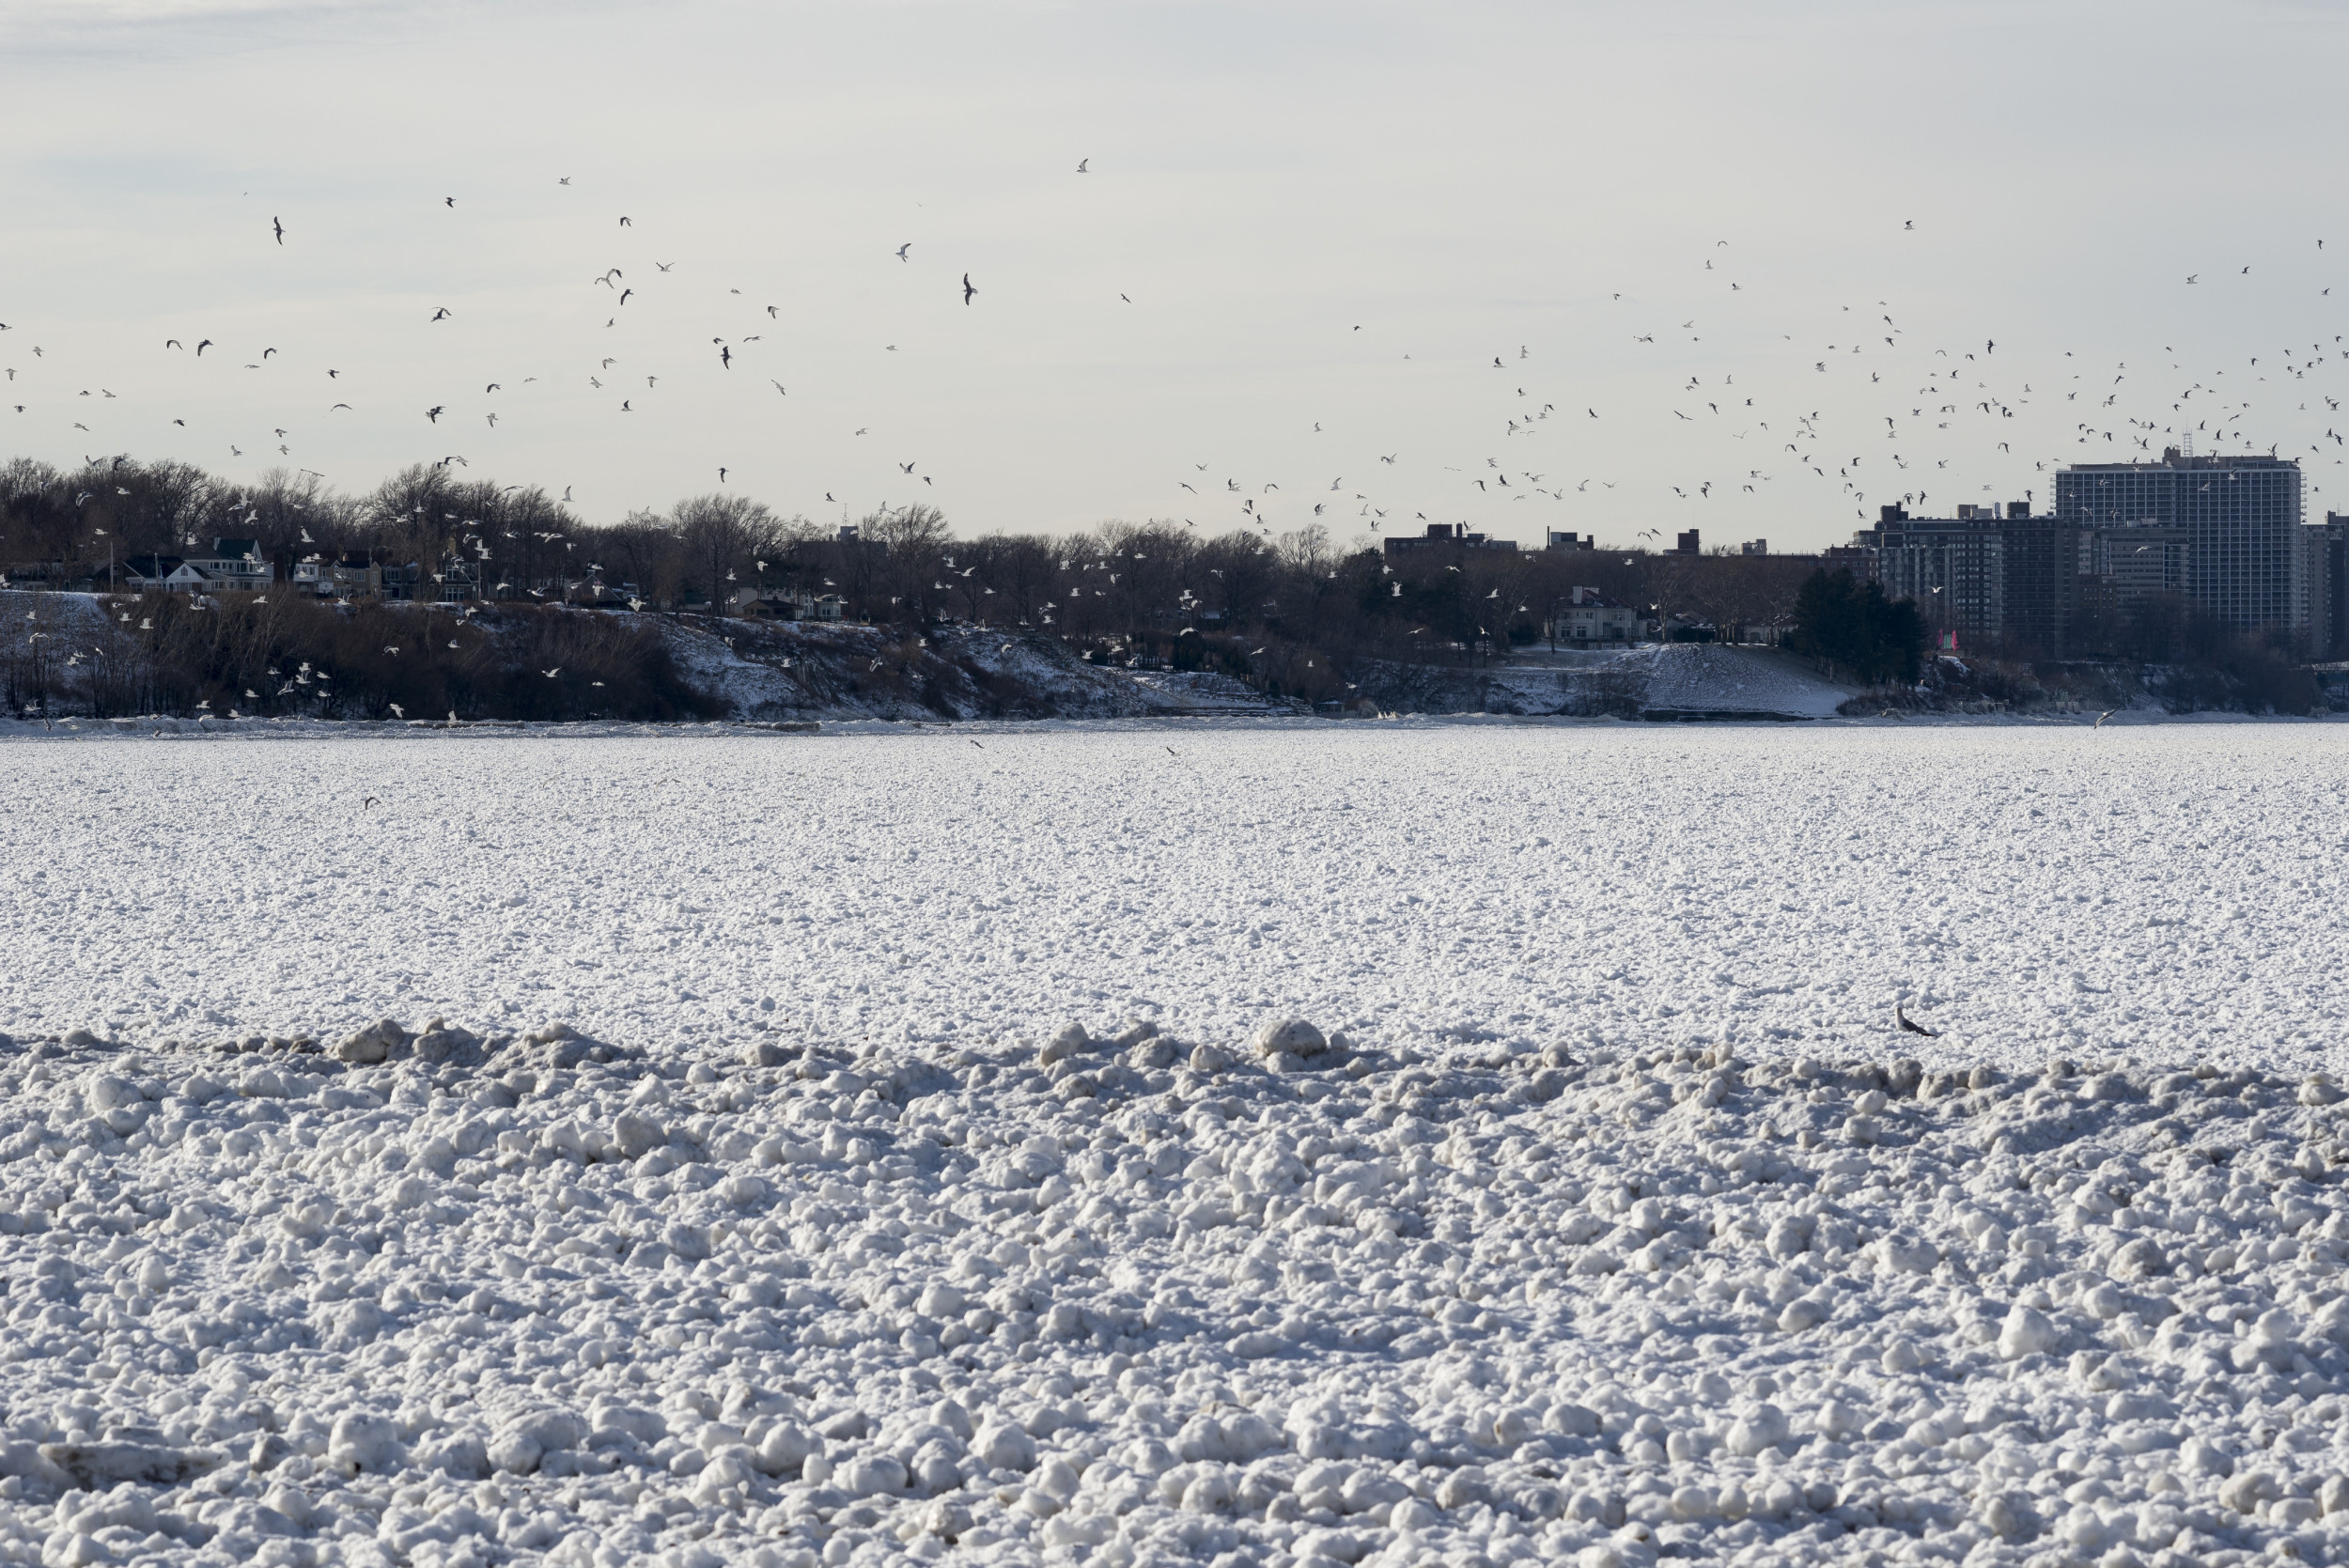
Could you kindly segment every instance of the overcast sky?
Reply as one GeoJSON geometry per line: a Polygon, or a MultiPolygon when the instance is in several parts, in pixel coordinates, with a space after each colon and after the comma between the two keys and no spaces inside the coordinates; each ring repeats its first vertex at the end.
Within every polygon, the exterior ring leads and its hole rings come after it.
{"type": "Polygon", "coordinates": [[[2349,293],[2337,71],[2349,26],[2338,6],[1179,4],[311,4],[14,0],[0,11],[0,456],[185,458],[238,480],[286,464],[360,490],[406,463],[461,454],[471,475],[567,488],[591,521],[724,486],[817,519],[923,500],[964,533],[1186,518],[1205,531],[1324,522],[1339,540],[1458,520],[1530,544],[1561,528],[1628,545],[1647,528],[1797,549],[1839,542],[1882,501],[2045,500],[2057,463],[2147,455],[2201,422],[2198,442],[2307,458],[2317,516],[2335,497],[2349,293]]]}

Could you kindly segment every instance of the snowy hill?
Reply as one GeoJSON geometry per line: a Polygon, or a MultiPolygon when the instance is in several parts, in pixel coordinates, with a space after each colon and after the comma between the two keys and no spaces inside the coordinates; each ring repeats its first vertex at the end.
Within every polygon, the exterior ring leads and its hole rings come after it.
{"type": "Polygon", "coordinates": [[[1087,664],[1057,639],[1030,631],[952,629],[924,634],[890,627],[679,619],[663,623],[664,638],[688,680],[727,700],[738,717],[756,721],[823,719],[1129,718],[1178,712],[1185,705],[1124,675],[1087,664]]]}
{"type": "Polygon", "coordinates": [[[1644,673],[1643,707],[1650,715],[1696,714],[1818,718],[1833,717],[1842,703],[1858,694],[1859,688],[1826,681],[1797,658],[1768,648],[1687,644],[1632,650],[1621,661],[1644,673]]]}
{"type": "Polygon", "coordinates": [[[1363,694],[1390,711],[1470,712],[1590,717],[1679,716],[1828,718],[1859,689],[1823,680],[1799,660],[1773,649],[1709,644],[1666,644],[1621,650],[1523,655],[1510,664],[1476,669],[1369,663],[1360,671],[1363,694]]]}

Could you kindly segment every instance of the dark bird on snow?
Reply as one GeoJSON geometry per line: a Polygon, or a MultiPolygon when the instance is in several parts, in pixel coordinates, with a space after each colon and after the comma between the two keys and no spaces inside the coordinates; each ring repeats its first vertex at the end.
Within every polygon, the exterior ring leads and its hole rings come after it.
{"type": "Polygon", "coordinates": [[[1937,1037],[1939,1032],[1928,1028],[1907,1017],[1901,1003],[1896,1000],[1895,1009],[1896,1020],[1899,1031],[1927,1037],[1937,1037]]]}

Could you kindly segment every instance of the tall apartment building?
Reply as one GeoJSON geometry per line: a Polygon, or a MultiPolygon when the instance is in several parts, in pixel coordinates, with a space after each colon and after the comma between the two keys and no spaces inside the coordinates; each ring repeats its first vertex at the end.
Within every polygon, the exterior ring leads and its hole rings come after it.
{"type": "Polygon", "coordinates": [[[1854,547],[1869,551],[1874,576],[1889,598],[1913,599],[1930,631],[1956,633],[1956,645],[1963,648],[1996,646],[2002,639],[2006,608],[2005,542],[1993,509],[1963,506],[1964,517],[1952,519],[1911,519],[1900,505],[1882,506],[1878,528],[1855,535],[1854,547]]]}
{"type": "Polygon", "coordinates": [[[2296,459],[2247,456],[2204,456],[2170,447],[2157,462],[2075,465],[2055,474],[2054,516],[2061,521],[2082,529],[2115,530],[2147,527],[2183,530],[2185,549],[2184,592],[2188,601],[2241,630],[2279,629],[2309,641],[2329,641],[2324,588],[2310,579],[2320,553],[2302,523],[2302,474],[2296,459]]]}
{"type": "Polygon", "coordinates": [[[2011,503],[2006,507],[1960,505],[1955,518],[1913,519],[1899,505],[1882,507],[1877,528],[1854,535],[1854,548],[1865,552],[1875,578],[1889,598],[1914,599],[1930,631],[1955,634],[1942,644],[2046,658],[2070,658],[2082,598],[2081,531],[2049,517],[2031,517],[2025,503],[2011,503]]]}
{"type": "Polygon", "coordinates": [[[2112,605],[2126,609],[2162,595],[2185,596],[2190,567],[2190,532],[2183,527],[2149,522],[2085,530],[2086,551],[2082,566],[2083,573],[2105,583],[2112,605]]]}
{"type": "Polygon", "coordinates": [[[2309,558],[2307,572],[2310,632],[2307,642],[2312,659],[2334,661],[2349,656],[2349,515],[2327,512],[2325,522],[2304,526],[2309,558]]]}

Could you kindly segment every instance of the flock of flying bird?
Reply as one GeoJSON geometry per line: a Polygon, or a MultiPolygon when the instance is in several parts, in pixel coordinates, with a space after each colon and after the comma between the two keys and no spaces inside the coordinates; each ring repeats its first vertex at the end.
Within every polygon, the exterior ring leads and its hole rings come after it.
{"type": "MultiPolygon", "coordinates": [[[[2067,351],[2027,360],[1996,341],[1925,348],[1885,303],[1842,307],[1756,356],[1755,291],[1730,277],[1725,239],[1689,271],[1713,303],[1662,313],[1655,298],[1621,291],[1594,306],[1611,314],[1638,354],[1655,349],[1658,372],[1603,401],[1541,381],[1528,343],[1481,358],[1494,450],[1451,463],[1398,449],[1376,452],[1369,474],[1302,482],[1216,474],[1198,462],[1166,492],[1170,509],[1192,529],[1346,528],[1374,535],[1420,532],[1430,522],[1474,524],[1506,536],[1513,506],[1539,500],[1533,528],[1622,510],[1634,498],[1655,523],[1636,536],[1661,542],[1663,528],[1694,525],[1720,502],[1791,481],[1806,489],[1802,513],[1828,521],[1828,497],[1868,518],[1876,504],[1947,505],[1988,465],[2034,502],[2046,493],[2039,476],[2066,461],[2142,460],[2182,442],[2217,452],[2266,450],[2285,427],[2325,434],[2306,445],[2323,458],[2349,443],[2328,416],[2341,407],[2318,374],[2349,357],[2338,334],[2194,371],[2170,350],[2092,366],[2067,351]],[[1676,484],[1646,463],[1636,475],[1583,472],[1602,454],[1621,458],[1636,439],[1671,442],[1690,468],[1676,484]],[[1635,495],[1605,500],[1628,482],[1635,495]]],[[[482,440],[500,430],[506,380],[490,379],[476,396],[448,396],[408,412],[357,405],[365,371],[298,357],[266,342],[233,352],[206,334],[164,337],[157,352],[221,367],[217,374],[315,377],[310,411],[221,442],[231,459],[294,458],[303,419],[411,418],[444,446],[474,419],[482,440]]],[[[11,354],[22,323],[0,322],[0,367],[8,379],[0,414],[24,420],[23,442],[54,445],[67,426],[102,443],[133,433],[101,411],[121,395],[35,342],[11,354]]],[[[601,290],[613,350],[589,352],[574,369],[515,378],[514,388],[573,375],[616,416],[631,415],[672,371],[644,368],[620,329],[644,290],[668,289],[678,261],[608,266],[582,286],[601,290]]],[[[789,398],[785,380],[755,370],[786,309],[728,289],[703,319],[725,323],[698,351],[728,380],[744,362],[743,389],[789,398]]],[[[1350,353],[1399,350],[1357,323],[1344,334],[1350,353]]],[[[427,332],[462,333],[458,312],[440,304],[418,323],[427,332]]],[[[915,460],[892,459],[900,474],[934,494],[939,478],[915,460]]],[[[163,427],[196,435],[205,404],[200,397],[163,427]]],[[[267,238],[281,249],[302,237],[272,214],[267,238]]],[[[963,306],[977,309],[982,291],[964,270],[957,289],[963,306]]],[[[910,267],[917,244],[907,241],[886,254],[910,267]]],[[[730,485],[739,463],[713,464],[718,484],[730,485]]],[[[447,451],[437,466],[470,466],[462,452],[447,451]]],[[[2256,287],[2248,265],[2225,281],[2256,287]]],[[[613,230],[637,231],[633,216],[618,213],[613,230]]],[[[292,403],[303,395],[279,381],[272,387],[292,403]]],[[[2184,285],[2206,290],[2198,271],[2184,285]]]]}

